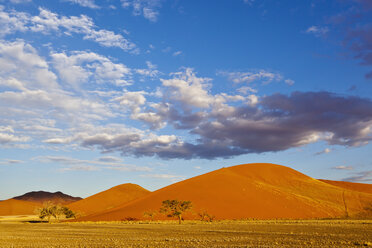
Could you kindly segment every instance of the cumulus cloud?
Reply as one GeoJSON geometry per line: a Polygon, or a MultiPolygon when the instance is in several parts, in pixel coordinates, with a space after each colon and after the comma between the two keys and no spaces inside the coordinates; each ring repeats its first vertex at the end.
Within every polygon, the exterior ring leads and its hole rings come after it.
{"type": "Polygon", "coordinates": [[[114,116],[109,106],[95,97],[77,95],[63,89],[59,83],[57,75],[52,72],[47,60],[38,55],[37,51],[30,45],[21,40],[13,42],[8,42],[0,40],[0,64],[5,65],[0,67],[0,110],[1,114],[0,125],[3,125],[1,129],[1,144],[9,143],[30,141],[33,136],[38,140],[45,140],[45,142],[52,144],[60,144],[67,140],[63,137],[54,137],[57,135],[62,135],[69,126],[78,125],[95,120],[100,120],[114,116]],[[14,130],[18,130],[28,135],[22,135],[14,134],[14,130]]]}
{"type": "Polygon", "coordinates": [[[123,95],[118,97],[114,99],[114,101],[118,101],[122,107],[123,106],[129,108],[133,114],[137,114],[141,110],[141,106],[145,104],[146,103],[146,99],[144,95],[147,93],[143,91],[133,91],[131,92],[125,92],[123,95]]]}
{"type": "Polygon", "coordinates": [[[3,6],[0,6],[0,35],[5,36],[5,35],[17,32],[27,32],[25,31],[47,34],[53,33],[69,35],[74,34],[81,34],[84,39],[93,41],[105,47],[117,47],[130,52],[137,53],[138,49],[135,44],[131,42],[120,34],[117,34],[112,31],[104,29],[98,29],[91,18],[85,15],[75,16],[62,16],[43,8],[39,8],[39,15],[32,16],[24,12],[18,12],[14,10],[6,11],[3,6]]]}
{"type": "Polygon", "coordinates": [[[136,16],[142,15],[145,18],[153,22],[156,22],[158,18],[159,12],[158,10],[161,6],[161,0],[121,0],[122,6],[124,8],[132,8],[132,14],[136,16]]]}
{"type": "Polygon", "coordinates": [[[158,78],[158,76],[162,73],[158,70],[157,69],[157,65],[154,64],[149,61],[146,61],[147,68],[140,69],[136,69],[135,72],[141,76],[141,81],[145,81],[145,78],[149,78],[153,80],[154,79],[158,78]]]}
{"type": "Polygon", "coordinates": [[[171,100],[175,100],[183,103],[187,106],[201,107],[202,108],[208,107],[213,99],[208,93],[208,89],[209,85],[206,83],[212,79],[207,78],[203,78],[197,77],[191,68],[186,68],[184,72],[172,73],[173,79],[161,79],[162,85],[168,88],[166,93],[171,100]]]}
{"type": "Polygon", "coordinates": [[[12,134],[6,133],[0,133],[0,143],[1,145],[11,143],[26,142],[30,140],[30,137],[21,136],[17,136],[12,134]]]}
{"type": "Polygon", "coordinates": [[[53,65],[57,70],[61,79],[69,84],[76,89],[80,88],[80,84],[93,80],[98,83],[111,83],[120,86],[129,85],[131,80],[131,70],[123,64],[118,63],[114,63],[106,57],[92,52],[76,51],[69,54],[63,53],[52,53],[51,56],[53,60],[53,65]]]}
{"type": "Polygon", "coordinates": [[[31,138],[27,136],[24,136],[16,135],[14,130],[12,127],[8,126],[0,126],[0,145],[10,144],[14,143],[25,142],[29,141],[31,138]]]}
{"type": "MultiPolygon", "coordinates": [[[[187,129],[196,141],[185,142],[175,137],[165,136],[167,142],[159,144],[158,135],[145,142],[142,142],[142,134],[126,132],[119,135],[105,134],[101,131],[99,135],[88,138],[84,144],[97,146],[105,150],[110,149],[122,151],[126,154],[133,154],[141,156],[148,156],[157,155],[164,158],[191,158],[195,157],[211,159],[218,157],[228,157],[242,154],[280,151],[320,141],[325,141],[331,145],[358,146],[367,144],[371,138],[372,116],[372,100],[355,97],[345,97],[326,92],[295,92],[290,95],[276,94],[263,97],[259,100],[257,98],[238,95],[232,96],[225,94],[212,95],[205,87],[209,83],[209,79],[199,78],[188,68],[182,73],[171,74],[172,79],[163,79],[164,93],[163,103],[152,104],[152,109],[141,113],[153,118],[148,121],[171,123],[175,129],[187,129]],[[231,104],[236,100],[240,104],[231,104]],[[133,149],[133,143],[138,145],[133,149]],[[186,95],[191,91],[193,95],[186,95]],[[150,143],[153,147],[145,145],[150,143]]],[[[140,105],[146,103],[142,101],[140,105]]]]}
{"type": "MultiPolygon", "coordinates": [[[[330,145],[341,145],[349,147],[365,145],[371,140],[372,124],[372,100],[358,97],[337,95],[329,92],[294,92],[290,95],[278,94],[258,96],[249,88],[242,89],[237,94],[213,93],[211,78],[200,77],[189,67],[160,79],[161,84],[154,94],[142,90],[132,91],[123,88],[107,92],[100,82],[114,82],[115,87],[122,85],[115,80],[125,80],[130,73],[140,75],[135,69],[124,70],[126,67],[98,54],[80,51],[59,53],[52,52],[49,60],[39,55],[35,48],[21,40],[13,42],[0,41],[0,88],[0,143],[4,144],[27,142],[31,140],[41,141],[43,145],[58,146],[67,145],[78,149],[97,149],[103,152],[116,152],[126,156],[157,156],[164,159],[179,158],[188,159],[197,158],[212,159],[252,153],[274,152],[302,146],[322,140],[330,145]],[[89,80],[90,91],[72,92],[65,84],[80,86],[89,80]],[[139,130],[139,121],[149,124],[151,129],[139,130]],[[128,121],[126,114],[134,120],[128,121]]],[[[68,163],[81,169],[81,166],[103,166],[108,169],[126,170],[131,167],[119,165],[121,162],[98,160],[94,162],[66,160],[66,158],[48,158],[59,164],[68,163]]],[[[262,73],[257,76],[249,75],[238,75],[237,82],[251,82],[251,80],[275,80],[278,76],[262,73]]],[[[153,63],[148,63],[148,70],[157,70],[153,63]]]]}

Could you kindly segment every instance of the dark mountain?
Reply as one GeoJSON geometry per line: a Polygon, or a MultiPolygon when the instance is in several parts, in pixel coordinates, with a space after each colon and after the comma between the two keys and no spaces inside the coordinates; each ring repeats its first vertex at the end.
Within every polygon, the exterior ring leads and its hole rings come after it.
{"type": "Polygon", "coordinates": [[[26,201],[33,202],[41,203],[45,202],[50,201],[56,204],[67,204],[83,199],[79,197],[74,197],[63,193],[59,191],[54,193],[50,192],[40,191],[33,191],[27,193],[23,195],[12,198],[13,199],[26,201]]]}

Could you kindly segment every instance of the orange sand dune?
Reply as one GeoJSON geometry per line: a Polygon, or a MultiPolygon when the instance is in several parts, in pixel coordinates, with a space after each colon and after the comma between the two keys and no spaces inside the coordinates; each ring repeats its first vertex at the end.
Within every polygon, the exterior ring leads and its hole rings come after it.
{"type": "Polygon", "coordinates": [[[72,210],[81,212],[84,215],[88,215],[93,213],[110,209],[122,204],[144,196],[151,192],[135,184],[131,184],[127,183],[129,184],[124,184],[116,186],[107,190],[96,194],[76,202],[72,203],[68,205],[72,210]]]}
{"type": "Polygon", "coordinates": [[[321,181],[335,186],[351,190],[361,192],[372,194],[372,184],[355,183],[351,182],[339,181],[334,181],[330,180],[318,179],[321,181]]]}
{"type": "MultiPolygon", "coordinates": [[[[142,219],[145,211],[159,209],[162,201],[169,199],[192,200],[194,214],[189,213],[185,218],[197,218],[196,213],[205,210],[219,219],[232,219],[255,218],[263,219],[284,218],[315,218],[344,216],[346,212],[344,203],[345,199],[348,214],[352,215],[362,211],[363,207],[372,202],[372,195],[355,191],[342,189],[309,177],[288,167],[271,164],[245,164],[221,169],[171,185],[153,192],[148,195],[113,209],[81,218],[82,221],[121,220],[129,217],[142,219]]],[[[162,219],[167,218],[159,214],[155,218],[162,219]]]]}
{"type": "Polygon", "coordinates": [[[5,200],[0,202],[0,216],[15,215],[31,215],[35,213],[35,209],[41,207],[41,204],[39,203],[23,201],[22,200],[8,199],[10,200],[5,200]]]}

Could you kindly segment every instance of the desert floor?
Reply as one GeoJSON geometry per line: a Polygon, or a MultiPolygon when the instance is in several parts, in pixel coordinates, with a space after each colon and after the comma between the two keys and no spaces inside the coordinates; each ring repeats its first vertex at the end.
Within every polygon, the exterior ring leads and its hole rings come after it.
{"type": "Polygon", "coordinates": [[[318,220],[288,221],[282,220],[272,221],[223,221],[208,223],[193,221],[186,221],[181,225],[171,221],[167,222],[159,222],[85,223],[34,223],[36,224],[8,221],[3,219],[0,223],[0,247],[126,247],[250,247],[349,247],[372,246],[372,220],[318,220]]]}

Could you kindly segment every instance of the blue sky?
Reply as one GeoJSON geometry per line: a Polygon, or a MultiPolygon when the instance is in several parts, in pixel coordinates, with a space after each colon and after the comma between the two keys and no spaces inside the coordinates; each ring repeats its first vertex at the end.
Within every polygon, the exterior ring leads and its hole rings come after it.
{"type": "Polygon", "coordinates": [[[218,1],[170,0],[0,0],[0,199],[6,199],[32,190],[61,191],[72,195],[85,197],[121,183],[136,183],[152,191],[178,181],[223,167],[244,163],[267,162],[286,165],[312,177],[368,183],[372,181],[371,137],[372,129],[372,5],[369,0],[297,1],[249,0],[218,1]]]}

